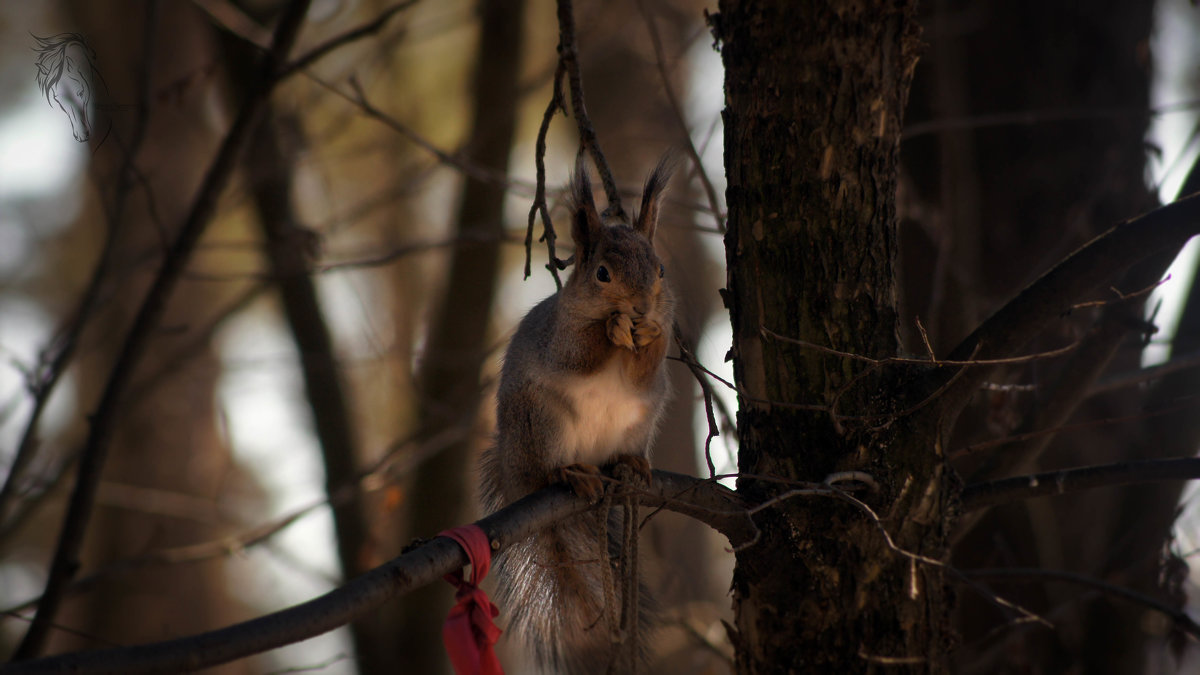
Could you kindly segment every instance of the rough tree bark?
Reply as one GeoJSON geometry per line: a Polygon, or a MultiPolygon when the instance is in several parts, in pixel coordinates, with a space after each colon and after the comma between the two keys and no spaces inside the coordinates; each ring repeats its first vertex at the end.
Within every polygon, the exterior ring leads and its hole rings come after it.
{"type": "Polygon", "coordinates": [[[809,496],[783,499],[758,514],[759,541],[738,551],[734,585],[739,673],[869,672],[882,666],[942,672],[949,639],[947,593],[939,568],[911,560],[887,547],[880,524],[904,550],[937,558],[944,552],[947,489],[935,415],[904,415],[870,419],[837,419],[837,414],[849,416],[893,413],[915,402],[879,400],[880,379],[857,361],[770,338],[762,329],[840,351],[881,359],[898,354],[894,261],[896,253],[895,194],[901,121],[918,46],[913,2],[791,2],[753,3],[725,0],[712,22],[726,68],[725,155],[729,216],[726,246],[729,275],[726,296],[734,327],[733,361],[739,392],[740,492],[754,503],[780,496],[789,486],[756,478],[767,474],[787,480],[819,481],[834,471],[864,470],[878,480],[879,492],[864,496],[881,518],[878,526],[864,511],[833,499],[809,496]]]}

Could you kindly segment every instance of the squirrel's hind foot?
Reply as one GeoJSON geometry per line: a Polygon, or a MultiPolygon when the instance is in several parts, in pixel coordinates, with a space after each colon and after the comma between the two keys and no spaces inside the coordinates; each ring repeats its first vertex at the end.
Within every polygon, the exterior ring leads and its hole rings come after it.
{"type": "Polygon", "coordinates": [[[613,471],[615,476],[624,481],[633,481],[643,485],[649,485],[652,479],[651,466],[648,459],[640,455],[622,454],[615,457],[613,471]]]}
{"type": "Polygon", "coordinates": [[[584,498],[590,503],[596,503],[602,495],[604,488],[602,476],[599,468],[595,465],[583,463],[575,463],[552,471],[550,477],[551,483],[565,483],[569,485],[576,495],[584,498]]]}

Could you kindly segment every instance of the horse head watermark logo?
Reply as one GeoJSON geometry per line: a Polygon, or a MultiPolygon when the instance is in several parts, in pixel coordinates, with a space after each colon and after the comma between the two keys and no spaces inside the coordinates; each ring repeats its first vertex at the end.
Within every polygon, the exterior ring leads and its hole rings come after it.
{"type": "Polygon", "coordinates": [[[61,33],[47,38],[33,36],[39,45],[34,48],[39,54],[37,61],[37,84],[51,105],[56,104],[69,118],[76,141],[86,142],[93,133],[96,87],[102,80],[93,64],[95,54],[79,33],[61,33]]]}

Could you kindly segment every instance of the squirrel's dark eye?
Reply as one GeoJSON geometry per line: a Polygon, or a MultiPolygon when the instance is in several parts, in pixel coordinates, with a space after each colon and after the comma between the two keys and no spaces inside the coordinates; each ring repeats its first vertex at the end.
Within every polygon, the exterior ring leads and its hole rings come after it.
{"type": "Polygon", "coordinates": [[[605,266],[602,265],[597,268],[596,277],[600,282],[604,283],[608,283],[612,280],[609,272],[605,266]]]}
{"type": "Polygon", "coordinates": [[[661,263],[660,265],[659,274],[659,278],[663,278],[665,275],[665,268],[661,263]]]}

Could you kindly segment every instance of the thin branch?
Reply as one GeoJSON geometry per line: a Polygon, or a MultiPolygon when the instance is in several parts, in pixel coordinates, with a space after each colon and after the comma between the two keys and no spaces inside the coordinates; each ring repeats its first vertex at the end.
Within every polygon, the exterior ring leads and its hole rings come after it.
{"type": "Polygon", "coordinates": [[[1118,304],[1123,304],[1130,300],[1143,299],[1172,279],[1168,273],[1165,277],[1160,278],[1139,290],[1127,293],[1123,292],[1114,286],[1109,289],[1118,297],[1114,298],[1102,299],[1077,303],[1071,306],[1071,311],[1092,307],[1105,307],[1118,304]]]}
{"type": "MultiPolygon", "coordinates": [[[[721,416],[723,424],[723,429],[736,436],[737,428],[734,415],[722,398],[713,394],[707,381],[701,381],[701,388],[705,391],[706,413],[710,404],[721,416]]],[[[698,380],[704,375],[720,383],[735,392],[742,393],[733,384],[711,371],[698,361],[692,353],[689,352],[678,357],[668,356],[668,359],[684,363],[698,380]]],[[[706,456],[708,453],[708,441],[711,437],[706,442],[706,456]]],[[[709,428],[710,434],[713,429],[711,423],[709,428]]],[[[681,350],[684,345],[680,344],[681,350]]],[[[676,335],[680,334],[677,330],[676,335]]]]}
{"type": "Polygon", "coordinates": [[[1192,395],[1178,400],[1186,402],[1164,408],[1146,411],[1138,414],[1110,417],[1054,426],[1029,432],[1017,433],[999,438],[977,442],[949,452],[947,456],[952,459],[956,459],[973,454],[979,451],[1048,436],[1054,436],[1060,433],[1085,429],[1093,429],[1110,425],[1138,422],[1200,406],[1200,395],[1192,395]]]}
{"type": "Polygon", "coordinates": [[[839,350],[798,339],[787,337],[765,328],[761,328],[762,335],[831,355],[843,357],[877,366],[892,365],[914,365],[940,367],[945,366],[989,366],[1021,364],[1065,355],[1078,347],[1079,342],[1075,341],[1063,347],[1025,355],[990,359],[977,359],[969,358],[960,360],[931,358],[923,359],[900,357],[891,357],[878,359],[839,350]]]}
{"type": "Polygon", "coordinates": [[[1200,640],[1200,626],[1185,611],[1145,594],[1092,577],[1071,572],[1036,568],[1003,568],[999,569],[985,569],[963,570],[963,575],[977,581],[986,582],[1034,583],[1057,582],[1074,584],[1097,590],[1105,594],[1147,607],[1160,613],[1172,620],[1176,627],[1194,640],[1200,640]]]}
{"type": "Polygon", "coordinates": [[[194,249],[217,207],[218,198],[231,178],[241,152],[276,82],[277,69],[294,43],[308,9],[309,0],[295,0],[284,8],[273,38],[272,49],[265,55],[258,76],[260,82],[242,106],[206,174],[178,237],[167,252],[155,281],[145,296],[110,374],[101,399],[92,418],[92,426],[81,456],[75,483],[50,569],[42,601],[29,630],[14,656],[14,660],[28,659],[39,652],[66,588],[79,566],[78,557],[90,518],[98,484],[105,463],[108,447],[131,377],[160,321],[168,300],[194,249]]]}
{"type": "Polygon", "coordinates": [[[478,181],[502,186],[506,189],[523,194],[533,194],[535,185],[525,181],[509,178],[505,172],[476,165],[456,153],[451,153],[438,147],[433,143],[402,122],[371,103],[357,78],[352,76],[348,81],[354,93],[348,94],[337,87],[318,79],[314,78],[315,82],[337,96],[353,104],[369,117],[375,119],[404,137],[436,158],[440,163],[449,166],[478,181]]]}
{"type": "Polygon", "coordinates": [[[448,238],[439,240],[419,241],[395,246],[390,250],[383,253],[374,253],[360,257],[330,262],[314,264],[311,271],[314,274],[368,269],[388,265],[406,256],[441,249],[495,242],[506,244],[517,243],[512,238],[464,233],[448,238]]]}
{"type": "Polygon", "coordinates": [[[151,373],[139,379],[127,394],[126,403],[136,402],[153,392],[158,385],[169,377],[176,375],[192,359],[206,352],[220,329],[228,322],[250,307],[269,289],[266,284],[253,284],[243,291],[225,306],[217,311],[203,327],[190,336],[188,342],[178,349],[151,373]]]}
{"type": "Polygon", "coordinates": [[[1200,108],[1200,100],[1184,100],[1147,109],[1143,107],[1115,108],[1098,108],[1094,107],[1046,109],[975,115],[963,117],[934,119],[906,126],[901,135],[903,141],[951,129],[982,129],[1007,126],[1030,126],[1058,121],[1079,121],[1128,117],[1161,116],[1165,114],[1183,112],[1200,108]]]}
{"type": "Polygon", "coordinates": [[[1076,468],[1008,478],[965,486],[961,496],[961,506],[963,513],[999,504],[1047,496],[1055,496],[1088,489],[1142,483],[1200,479],[1200,457],[1143,460],[1076,468]]]}
{"type": "MultiPolygon", "coordinates": [[[[1172,246],[1179,246],[1200,230],[1200,193],[1177,201],[1120,224],[1089,242],[1043,275],[985,321],[951,352],[950,360],[961,360],[978,349],[978,358],[986,362],[1004,358],[1019,349],[1057,317],[1064,315],[1083,294],[1113,278],[1138,261],[1172,246]]],[[[951,412],[960,409],[990,374],[992,368],[974,368],[943,395],[943,406],[951,412]]],[[[932,391],[951,377],[943,372],[931,375],[931,380],[920,385],[932,391]]]]}
{"type": "Polygon", "coordinates": [[[637,5],[649,32],[655,55],[655,60],[666,97],[685,141],[689,156],[693,163],[716,223],[717,231],[723,234],[726,230],[725,218],[721,212],[716,190],[708,176],[691,135],[680,104],[676,96],[668,74],[662,41],[653,16],[646,5],[645,0],[638,0],[637,5]]]}
{"type": "MultiPolygon", "coordinates": [[[[97,645],[116,647],[120,645],[97,635],[55,622],[52,627],[57,631],[78,637],[97,645]]],[[[26,622],[31,622],[30,618],[14,612],[4,611],[0,611],[0,614],[10,619],[26,622]]]]}
{"type": "Polygon", "coordinates": [[[230,0],[192,0],[192,2],[207,14],[221,28],[236,37],[258,47],[264,51],[269,48],[271,36],[269,31],[247,14],[230,0]]]}
{"type": "Polygon", "coordinates": [[[418,0],[408,0],[398,3],[382,11],[378,17],[371,21],[344,32],[320,44],[281,68],[277,75],[280,80],[285,79],[294,73],[306,68],[329,53],[343,46],[380,31],[398,13],[415,5],[418,0]]]}
{"type": "Polygon", "coordinates": [[[700,386],[704,399],[706,418],[708,429],[704,445],[706,462],[710,479],[717,473],[711,454],[710,446],[713,438],[721,434],[713,410],[713,403],[714,397],[709,383],[704,376],[705,371],[683,341],[678,325],[677,323],[673,332],[676,344],[680,352],[679,360],[686,365],[700,386]]]}
{"type": "MultiPolygon", "coordinates": [[[[72,653],[6,665],[4,675],[29,675],[37,673],[58,673],[132,675],[143,673],[174,673],[214,666],[320,635],[340,627],[398,595],[435,582],[444,575],[467,564],[467,557],[452,539],[438,537],[318,598],[262,617],[209,632],[145,645],[72,653]]],[[[638,490],[640,504],[662,506],[703,520],[738,544],[748,538],[750,523],[736,494],[716,483],[655,470],[653,485],[638,490]],[[678,496],[688,494],[686,502],[678,496]]],[[[495,554],[557,521],[590,508],[562,484],[539,491],[476,523],[487,533],[495,554]]]]}
{"type": "Polygon", "coordinates": [[[353,76],[349,78],[349,83],[354,93],[352,97],[335,87],[329,86],[330,91],[357,105],[368,116],[375,119],[409,139],[409,140],[437,158],[441,162],[458,168],[468,175],[479,180],[488,180],[488,176],[476,168],[463,162],[457,157],[441,149],[399,121],[377,108],[368,101],[364,90],[357,78],[353,76]]]}
{"type": "Polygon", "coordinates": [[[116,247],[116,241],[121,232],[129,195],[136,181],[136,157],[144,140],[149,121],[152,53],[157,27],[157,2],[149,2],[146,7],[142,36],[144,48],[138,75],[138,94],[132,134],[118,173],[114,202],[107,216],[109,227],[100,253],[87,286],[66,328],[39,356],[39,366],[28,377],[27,386],[33,396],[33,405],[0,493],[0,525],[7,521],[12,500],[16,497],[19,480],[36,453],[36,440],[41,417],[61,377],[67,369],[79,343],[79,339],[101,300],[101,290],[108,278],[116,247]]]}
{"type": "Polygon", "coordinates": [[[526,257],[523,278],[528,279],[531,275],[532,240],[535,220],[535,215],[540,214],[543,226],[543,235],[539,241],[544,241],[547,246],[549,259],[547,266],[551,273],[559,290],[563,287],[558,272],[566,266],[557,258],[555,245],[557,238],[546,201],[546,172],[545,167],[546,137],[555,112],[559,110],[566,112],[562,86],[565,73],[565,65],[560,58],[553,78],[551,99],[544,113],[536,140],[535,151],[536,183],[534,201],[529,212],[527,230],[525,240],[526,257]]]}
{"type": "Polygon", "coordinates": [[[1200,367],[1200,351],[1194,351],[1180,356],[1173,356],[1168,362],[1158,365],[1123,373],[1117,373],[1100,379],[1089,392],[1091,396],[1143,383],[1161,378],[1172,373],[1190,369],[1200,367]]]}
{"type": "MultiPolygon", "coordinates": [[[[313,502],[275,519],[230,536],[214,540],[153,551],[139,556],[106,564],[85,576],[73,580],[68,589],[68,593],[73,594],[89,590],[102,580],[119,573],[133,571],[156,565],[176,565],[200,562],[229,556],[263,544],[296,522],[326,506],[335,506],[347,502],[350,496],[349,491],[341,491],[332,497],[313,502]]],[[[41,601],[40,595],[2,610],[0,614],[13,614],[36,607],[41,601]]]]}
{"type": "Polygon", "coordinates": [[[582,79],[578,58],[578,49],[575,32],[575,24],[572,0],[557,0],[557,12],[560,39],[558,47],[559,58],[566,71],[569,85],[571,106],[576,119],[582,149],[586,150],[592,158],[603,184],[608,204],[603,215],[619,220],[626,221],[628,217],[622,206],[620,193],[607,162],[601,150],[596,132],[586,110],[582,79]]]}

